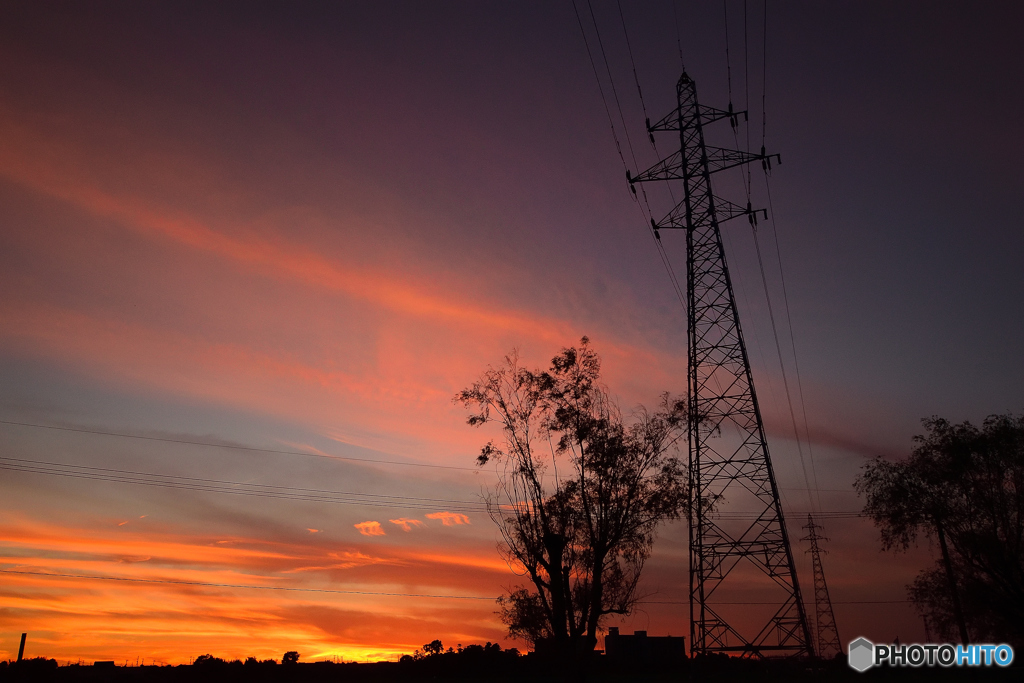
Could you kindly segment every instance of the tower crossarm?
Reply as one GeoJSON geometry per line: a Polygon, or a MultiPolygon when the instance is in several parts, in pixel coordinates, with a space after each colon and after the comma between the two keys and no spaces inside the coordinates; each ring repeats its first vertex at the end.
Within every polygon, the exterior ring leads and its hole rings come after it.
{"type": "MultiPolygon", "coordinates": [[[[715,211],[716,222],[722,223],[745,215],[749,222],[756,225],[759,213],[767,220],[767,209],[755,209],[749,204],[745,207],[714,195],[715,211]]],[[[661,221],[656,222],[652,221],[652,226],[655,230],[666,229],[686,229],[687,225],[685,199],[679,202],[661,221]]]]}
{"type": "Polygon", "coordinates": [[[769,169],[773,158],[781,164],[781,156],[777,154],[768,154],[763,151],[755,153],[705,145],[706,159],[703,157],[698,160],[684,158],[681,150],[674,153],[635,176],[627,172],[627,181],[632,185],[636,183],[673,180],[686,180],[702,170],[694,165],[695,160],[702,166],[706,160],[707,171],[712,174],[761,160],[764,169],[769,169]]]}
{"type": "Polygon", "coordinates": [[[708,167],[709,173],[714,173],[750,163],[757,161],[761,161],[766,170],[770,168],[772,158],[775,158],[777,163],[781,163],[781,156],[777,154],[768,154],[763,150],[759,153],[754,153],[737,150],[707,146],[708,167]]]}
{"type": "MultiPolygon", "coordinates": [[[[743,116],[744,121],[748,121],[748,112],[744,110],[735,112],[699,104],[696,109],[702,126],[724,119],[730,119],[734,128],[738,124],[738,116],[743,116]]],[[[652,125],[647,119],[647,127],[648,133],[661,132],[678,132],[683,129],[694,125],[692,119],[685,123],[681,123],[680,108],[678,107],[652,125]]]]}

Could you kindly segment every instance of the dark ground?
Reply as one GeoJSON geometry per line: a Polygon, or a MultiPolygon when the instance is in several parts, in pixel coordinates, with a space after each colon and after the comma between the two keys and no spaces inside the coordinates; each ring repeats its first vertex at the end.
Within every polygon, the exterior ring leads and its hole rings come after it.
{"type": "Polygon", "coordinates": [[[967,680],[1024,681],[1024,667],[967,669],[931,667],[891,669],[881,668],[859,673],[849,668],[843,660],[816,663],[775,661],[765,662],[732,659],[684,660],[668,666],[646,667],[634,661],[613,666],[598,656],[584,671],[541,660],[534,656],[510,656],[502,654],[470,661],[441,656],[409,661],[365,664],[320,662],[291,664],[224,662],[218,661],[176,666],[97,666],[75,665],[57,667],[55,660],[35,659],[19,663],[0,663],[0,681],[122,682],[151,681],[158,683],[197,682],[327,682],[378,683],[492,681],[499,683],[510,681],[528,681],[532,683],[650,683],[700,681],[751,683],[755,681],[962,681],[967,680]]]}

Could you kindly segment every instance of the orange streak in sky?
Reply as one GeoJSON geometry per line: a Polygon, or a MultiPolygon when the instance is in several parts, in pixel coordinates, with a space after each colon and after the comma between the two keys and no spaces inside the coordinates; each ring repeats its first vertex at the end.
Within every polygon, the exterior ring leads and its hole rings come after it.
{"type": "MultiPolygon", "coordinates": [[[[497,593],[505,569],[462,557],[419,553],[387,545],[375,556],[353,544],[339,551],[334,544],[316,544],[302,528],[291,542],[273,542],[254,538],[182,535],[166,530],[126,532],[113,521],[75,528],[43,523],[9,511],[0,511],[0,569],[46,573],[50,577],[4,572],[0,594],[0,632],[30,630],[34,655],[86,660],[142,656],[176,664],[207,651],[227,658],[251,656],[279,658],[283,650],[298,649],[306,659],[334,654],[347,658],[377,659],[411,651],[436,637],[463,643],[501,640],[503,628],[495,622],[491,599],[466,601],[330,592],[334,590],[467,595],[497,593]],[[54,574],[114,576],[158,582],[154,583],[59,577],[54,574]],[[262,586],[326,589],[327,593],[257,590],[262,586]],[[251,586],[255,589],[162,583],[167,580],[251,586]]],[[[0,657],[11,656],[11,644],[0,640],[0,657]]]]}
{"type": "MultiPolygon", "coordinates": [[[[509,333],[534,339],[553,349],[576,341],[577,333],[567,321],[519,311],[501,310],[492,306],[485,307],[469,302],[457,292],[428,292],[425,284],[412,281],[401,271],[377,271],[339,262],[283,240],[267,240],[244,225],[212,227],[209,222],[141,197],[114,194],[90,180],[94,153],[66,140],[62,141],[24,122],[24,118],[0,108],[0,148],[0,176],[34,192],[56,198],[95,215],[114,220],[123,227],[147,236],[165,239],[197,251],[213,254],[258,273],[346,295],[402,313],[433,321],[444,320],[464,328],[509,333]]],[[[666,368],[673,361],[651,351],[608,338],[601,340],[601,351],[652,368],[666,368]]]]}
{"type": "Polygon", "coordinates": [[[212,253],[270,276],[289,279],[363,299],[397,311],[431,319],[442,318],[467,326],[512,330],[554,343],[573,338],[562,321],[533,317],[511,312],[497,312],[467,303],[453,303],[452,297],[431,295],[419,287],[399,281],[392,275],[339,264],[308,250],[280,243],[273,243],[243,228],[244,236],[238,237],[213,229],[202,221],[165,207],[155,207],[138,197],[116,196],[66,171],[67,165],[53,162],[69,153],[40,132],[12,119],[11,114],[0,111],[0,121],[7,130],[0,160],[0,175],[21,186],[66,202],[96,215],[114,220],[124,227],[148,236],[165,238],[196,250],[212,253]]]}

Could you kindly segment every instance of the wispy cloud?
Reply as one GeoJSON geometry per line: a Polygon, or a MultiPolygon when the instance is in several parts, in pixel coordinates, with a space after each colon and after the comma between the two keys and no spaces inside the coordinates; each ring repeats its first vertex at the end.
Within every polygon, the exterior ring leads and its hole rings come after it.
{"type": "Polygon", "coordinates": [[[469,517],[463,514],[444,511],[444,512],[429,513],[425,515],[426,518],[441,521],[445,526],[464,525],[470,524],[470,520],[469,517]]]}
{"type": "Polygon", "coordinates": [[[359,530],[360,534],[367,536],[382,536],[386,533],[379,522],[375,521],[365,521],[352,525],[359,530]]]}
{"type": "Polygon", "coordinates": [[[394,519],[388,520],[393,524],[398,525],[403,531],[410,532],[413,528],[424,527],[425,523],[420,520],[412,518],[400,518],[398,519],[394,519]]]}

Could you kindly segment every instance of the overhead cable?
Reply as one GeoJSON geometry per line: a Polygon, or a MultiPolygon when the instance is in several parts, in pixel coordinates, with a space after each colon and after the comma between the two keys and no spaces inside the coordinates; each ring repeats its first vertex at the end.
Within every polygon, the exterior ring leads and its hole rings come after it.
{"type": "Polygon", "coordinates": [[[278,449],[274,449],[226,443],[166,437],[149,436],[122,432],[76,427],[60,426],[5,420],[0,420],[0,424],[59,431],[125,438],[158,442],[199,446],[284,455],[288,455],[356,462],[379,465],[391,465],[450,470],[478,471],[478,468],[402,461],[386,460],[278,449]]]}
{"type": "Polygon", "coordinates": [[[349,505],[426,510],[436,511],[440,506],[449,511],[478,513],[486,511],[486,504],[448,499],[387,495],[260,484],[107,468],[15,458],[0,455],[0,470],[150,486],[155,487],[237,495],[349,505]]]}

